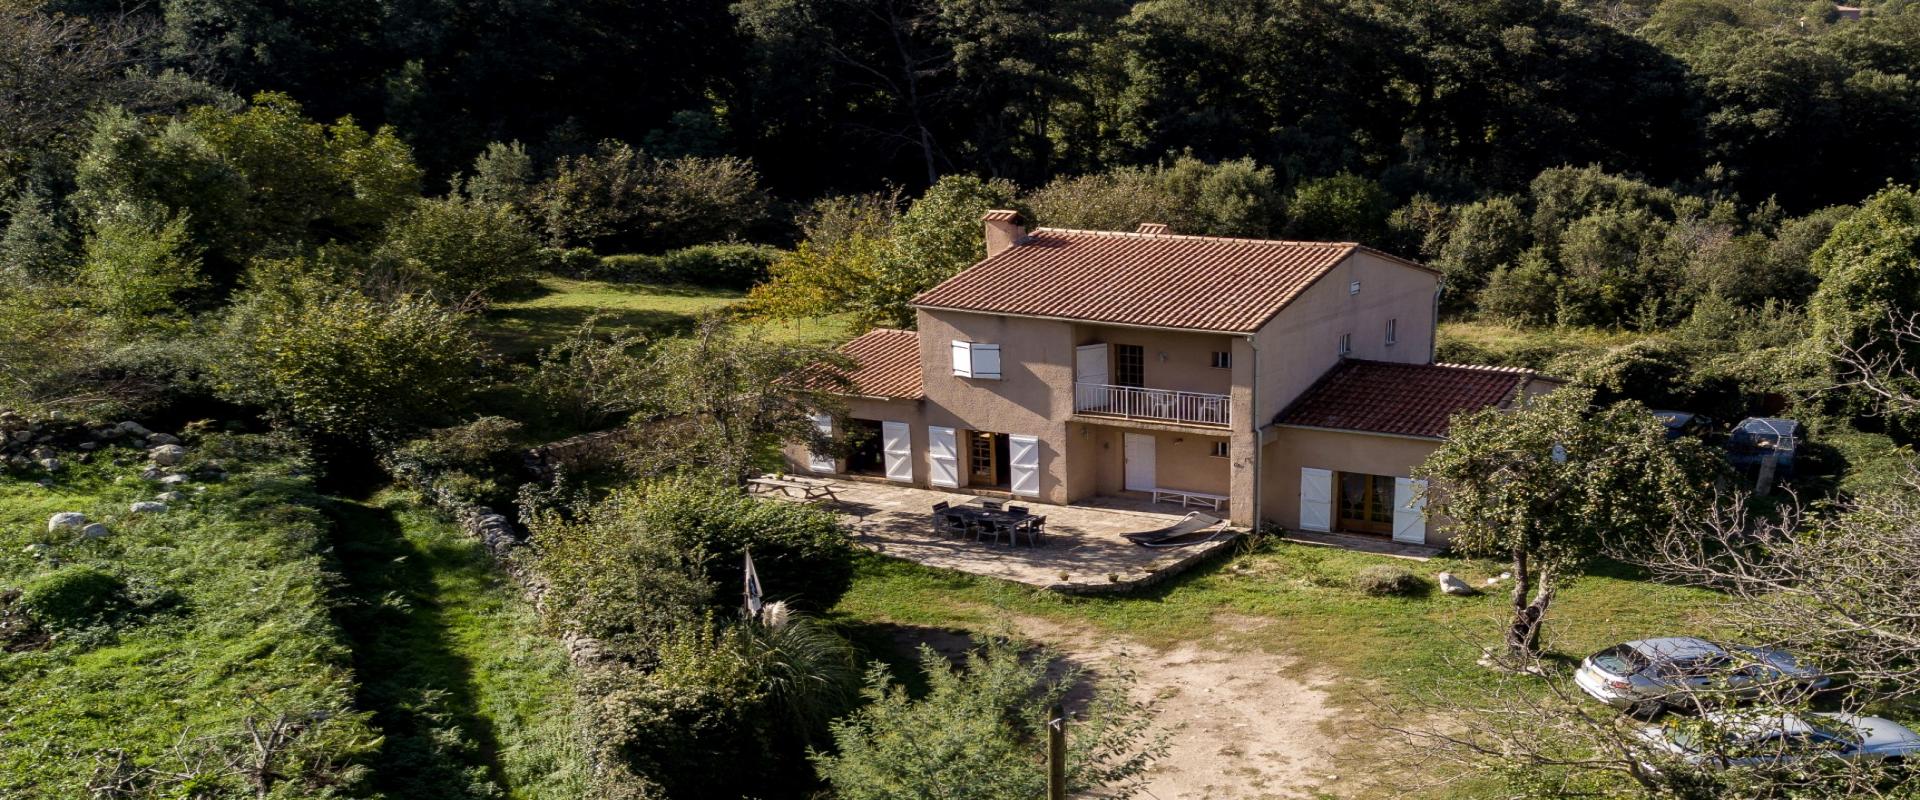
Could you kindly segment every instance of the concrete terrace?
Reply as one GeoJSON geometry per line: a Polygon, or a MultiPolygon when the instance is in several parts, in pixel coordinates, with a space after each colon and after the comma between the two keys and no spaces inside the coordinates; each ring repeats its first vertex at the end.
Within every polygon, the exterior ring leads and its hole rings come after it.
{"type": "Polygon", "coordinates": [[[957,505],[975,498],[971,495],[877,483],[837,480],[832,483],[837,500],[822,504],[846,516],[855,530],[858,543],[874,552],[930,566],[981,575],[1072,594],[1129,591],[1151,585],[1201,562],[1238,541],[1236,532],[1202,545],[1159,549],[1139,546],[1122,537],[1126,534],[1154,530],[1174,524],[1186,513],[1175,506],[1156,505],[1123,498],[1102,498],[1092,503],[1066,506],[1027,503],[1035,514],[1047,516],[1046,535],[1041,546],[1009,545],[939,537],[932,532],[930,518],[933,505],[943,501],[957,505]]]}

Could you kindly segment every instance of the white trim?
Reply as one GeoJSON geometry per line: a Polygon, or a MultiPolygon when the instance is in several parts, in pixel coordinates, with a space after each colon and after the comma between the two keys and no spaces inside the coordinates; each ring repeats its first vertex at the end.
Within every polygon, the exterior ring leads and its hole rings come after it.
{"type": "Polygon", "coordinates": [[[961,340],[953,340],[951,344],[952,375],[960,377],[973,377],[971,343],[961,340]]]}

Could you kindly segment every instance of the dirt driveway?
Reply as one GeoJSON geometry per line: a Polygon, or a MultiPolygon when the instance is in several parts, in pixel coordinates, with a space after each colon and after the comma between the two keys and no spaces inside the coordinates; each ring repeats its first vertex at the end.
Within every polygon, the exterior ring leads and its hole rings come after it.
{"type": "MultiPolygon", "coordinates": [[[[1217,639],[1188,642],[1164,651],[1096,631],[1071,629],[1040,618],[1016,619],[1016,634],[1051,647],[1096,674],[1124,667],[1136,676],[1135,692],[1140,700],[1151,704],[1161,727],[1171,733],[1171,750],[1150,772],[1147,796],[1159,800],[1212,797],[1221,800],[1262,800],[1268,798],[1308,798],[1335,792],[1337,741],[1334,722],[1339,714],[1316,683],[1317,676],[1300,668],[1292,659],[1236,646],[1217,639]]],[[[965,651],[970,641],[962,634],[918,628],[901,630],[896,639],[910,648],[924,642],[951,656],[965,651]]]]}

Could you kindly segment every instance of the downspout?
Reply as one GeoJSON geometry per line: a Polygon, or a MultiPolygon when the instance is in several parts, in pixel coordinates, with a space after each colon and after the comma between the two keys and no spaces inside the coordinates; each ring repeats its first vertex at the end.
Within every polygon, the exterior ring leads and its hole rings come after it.
{"type": "Polygon", "coordinates": [[[1259,379],[1258,375],[1259,355],[1256,334],[1248,334],[1246,338],[1253,356],[1250,372],[1250,413],[1255,442],[1253,465],[1253,478],[1254,486],[1251,500],[1252,520],[1252,529],[1256,535],[1262,522],[1261,497],[1263,493],[1262,472],[1262,459],[1264,446],[1262,441],[1258,397],[1259,379]]]}

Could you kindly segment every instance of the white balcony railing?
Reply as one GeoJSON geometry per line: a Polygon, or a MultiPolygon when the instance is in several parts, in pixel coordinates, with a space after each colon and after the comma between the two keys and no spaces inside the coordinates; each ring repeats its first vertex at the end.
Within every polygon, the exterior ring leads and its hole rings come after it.
{"type": "Polygon", "coordinates": [[[1080,413],[1148,420],[1227,426],[1231,424],[1230,397],[1225,395],[1080,382],[1075,383],[1075,412],[1080,413]]]}

